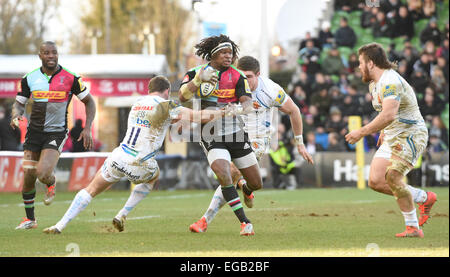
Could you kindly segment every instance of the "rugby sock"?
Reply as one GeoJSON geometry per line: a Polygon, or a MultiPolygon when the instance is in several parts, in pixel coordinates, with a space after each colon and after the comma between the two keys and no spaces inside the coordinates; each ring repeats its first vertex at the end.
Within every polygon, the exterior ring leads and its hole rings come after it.
{"type": "Polygon", "coordinates": [[[119,218],[123,216],[127,216],[130,211],[143,199],[149,194],[150,190],[150,188],[149,184],[144,183],[146,184],[141,184],[135,185],[126,203],[116,216],[118,218],[119,218]]]}
{"type": "Polygon", "coordinates": [[[416,210],[415,207],[412,211],[408,212],[402,212],[405,221],[405,225],[408,226],[412,226],[418,228],[419,228],[418,220],[417,217],[416,210]]]}
{"type": "Polygon", "coordinates": [[[221,186],[219,185],[216,190],[211,201],[209,206],[207,210],[203,216],[208,224],[212,221],[220,209],[221,208],[225,205],[227,201],[224,199],[221,186]]]}
{"type": "Polygon", "coordinates": [[[412,196],[414,202],[417,203],[422,203],[426,201],[427,199],[427,194],[424,190],[416,188],[410,185],[407,185],[407,188],[410,192],[412,196]]]}
{"type": "Polygon", "coordinates": [[[228,186],[223,186],[221,187],[222,193],[224,198],[232,209],[235,214],[238,218],[240,222],[250,223],[250,222],[246,216],[241,202],[237,191],[233,184],[232,184],[228,186]]]}
{"type": "Polygon", "coordinates": [[[36,189],[34,189],[28,192],[22,192],[23,200],[25,208],[26,215],[28,219],[33,220],[35,220],[34,209],[34,201],[36,193],[36,189]]]}
{"type": "Polygon", "coordinates": [[[61,220],[56,224],[55,225],[58,230],[61,231],[66,227],[66,225],[82,211],[85,209],[92,199],[92,197],[84,188],[77,193],[69,208],[66,212],[61,220]]]}

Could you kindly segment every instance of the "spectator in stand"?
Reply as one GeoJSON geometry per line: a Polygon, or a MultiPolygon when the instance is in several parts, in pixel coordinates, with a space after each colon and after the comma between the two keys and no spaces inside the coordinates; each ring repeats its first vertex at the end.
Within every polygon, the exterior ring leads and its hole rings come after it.
{"type": "Polygon", "coordinates": [[[409,82],[408,67],[407,63],[405,59],[402,59],[398,64],[398,68],[397,70],[400,75],[407,81],[409,82]]]}
{"type": "MultiPolygon", "coordinates": [[[[372,119],[377,115],[377,113],[373,107],[372,102],[372,96],[370,93],[366,93],[364,96],[364,100],[361,107],[361,112],[363,116],[371,120],[372,119]]],[[[368,123],[371,121],[367,122],[368,123]]],[[[365,125],[364,123],[363,126],[365,125]]]]}
{"type": "Polygon", "coordinates": [[[330,48],[334,42],[334,36],[331,31],[331,26],[330,22],[326,21],[325,21],[322,23],[322,27],[319,33],[319,38],[320,47],[322,50],[323,51],[330,48]]]}
{"type": "Polygon", "coordinates": [[[447,83],[449,82],[449,66],[447,60],[443,57],[442,56],[437,58],[437,64],[435,67],[435,69],[439,69],[442,71],[447,83]]]}
{"type": "Polygon", "coordinates": [[[306,46],[299,51],[299,55],[300,63],[302,64],[303,70],[307,73],[309,82],[311,82],[314,77],[315,74],[320,71],[321,67],[318,61],[320,54],[320,49],[314,46],[313,40],[309,40],[306,42],[306,46]]]}
{"type": "Polygon", "coordinates": [[[11,113],[6,110],[1,104],[0,106],[0,151],[22,151],[19,148],[21,144],[20,141],[21,133],[19,128],[14,128],[16,129],[11,128],[10,124],[11,118],[11,113]]]}
{"type": "Polygon", "coordinates": [[[401,3],[399,0],[381,0],[380,4],[380,8],[386,15],[390,14],[389,17],[393,17],[398,11],[402,4],[401,3]]]}
{"type": "Polygon", "coordinates": [[[376,19],[376,13],[378,12],[378,8],[374,7],[372,8],[367,5],[364,5],[363,10],[363,12],[360,19],[361,19],[361,27],[364,28],[370,28],[375,21],[376,19]]]}
{"type": "Polygon", "coordinates": [[[406,6],[400,6],[398,13],[396,14],[393,26],[393,37],[402,37],[410,39],[414,36],[415,33],[414,28],[414,22],[412,16],[410,15],[406,6]]]}
{"type": "Polygon", "coordinates": [[[432,75],[431,82],[434,84],[435,88],[437,94],[443,94],[444,92],[446,83],[448,82],[445,77],[443,72],[439,67],[435,66],[433,70],[432,75]]]}
{"type": "Polygon", "coordinates": [[[431,69],[432,65],[431,63],[429,54],[425,52],[424,52],[420,55],[420,59],[416,61],[414,65],[413,66],[414,71],[422,70],[426,75],[427,78],[430,78],[431,74],[431,69]]]}
{"type": "Polygon", "coordinates": [[[299,79],[294,83],[294,86],[301,86],[305,92],[306,94],[307,103],[309,103],[309,100],[312,93],[311,88],[311,84],[309,81],[308,76],[305,71],[300,71],[299,75],[299,79]]]}
{"type": "Polygon", "coordinates": [[[340,109],[342,112],[342,116],[344,117],[344,121],[347,121],[348,117],[348,116],[357,115],[362,115],[361,110],[361,106],[363,101],[360,100],[361,97],[354,86],[348,86],[348,94],[344,96],[343,103],[340,109]]]}
{"type": "Polygon", "coordinates": [[[412,47],[406,47],[403,49],[402,56],[402,61],[403,59],[406,63],[407,68],[406,73],[409,78],[413,72],[414,66],[414,65],[419,58],[419,56],[414,54],[413,49],[412,47]]]}
{"type": "Polygon", "coordinates": [[[327,56],[323,59],[322,64],[322,70],[324,74],[331,75],[338,75],[344,72],[345,72],[345,68],[344,64],[340,55],[340,53],[336,46],[334,45],[329,51],[327,56]]]}
{"type": "Polygon", "coordinates": [[[430,83],[429,79],[424,71],[420,68],[416,70],[414,70],[414,71],[410,78],[410,84],[414,89],[417,95],[418,94],[424,95],[426,87],[429,86],[430,83]]]}
{"type": "Polygon", "coordinates": [[[341,10],[344,11],[349,12],[354,11],[359,9],[361,2],[362,1],[356,0],[335,0],[334,3],[334,10],[337,11],[341,10]]]}
{"type": "Polygon", "coordinates": [[[328,94],[328,90],[327,88],[323,88],[314,93],[311,98],[311,105],[312,105],[316,106],[320,115],[327,115],[331,105],[331,98],[328,94]]]}
{"type": "Polygon", "coordinates": [[[436,48],[433,42],[431,41],[427,41],[424,46],[423,51],[429,55],[429,59],[431,64],[434,65],[436,62],[436,48]]]}
{"type": "Polygon", "coordinates": [[[306,114],[306,115],[302,117],[303,121],[303,133],[313,132],[313,133],[315,132],[316,128],[314,121],[314,116],[311,114],[306,114]]]}
{"type": "Polygon", "coordinates": [[[449,133],[443,122],[442,118],[439,116],[434,116],[432,120],[429,132],[430,135],[433,134],[440,139],[447,149],[448,149],[449,143],[449,133]]]}
{"type": "Polygon", "coordinates": [[[448,62],[449,58],[449,39],[447,38],[445,38],[442,42],[440,46],[436,51],[436,57],[442,57],[446,59],[448,62]]]}
{"type": "Polygon", "coordinates": [[[70,131],[70,135],[72,142],[72,152],[83,152],[87,151],[83,144],[83,140],[79,140],[80,135],[83,130],[82,121],[81,119],[77,119],[74,126],[70,131]]]}
{"type": "Polygon", "coordinates": [[[312,131],[308,131],[310,132],[306,132],[306,141],[305,146],[309,154],[310,153],[312,155],[316,153],[317,152],[321,152],[325,150],[321,144],[316,143],[315,133],[312,131]]]}
{"type": "Polygon", "coordinates": [[[341,17],[340,22],[340,28],[336,31],[335,36],[335,41],[338,47],[340,47],[344,46],[352,48],[355,46],[357,38],[355,33],[353,29],[349,26],[348,25],[348,19],[345,17],[341,17]]]}
{"type": "Polygon", "coordinates": [[[328,94],[329,94],[331,98],[331,102],[333,106],[335,106],[339,107],[342,103],[343,99],[343,95],[342,95],[340,90],[339,87],[335,86],[332,86],[329,90],[328,94]]]}
{"type": "Polygon", "coordinates": [[[321,44],[318,38],[316,38],[312,37],[311,33],[308,31],[307,33],[306,31],[305,38],[300,42],[299,51],[308,46],[307,45],[307,44],[310,39],[313,43],[313,47],[315,47],[321,50],[321,44]]]}
{"type": "Polygon", "coordinates": [[[414,46],[412,44],[410,39],[405,39],[403,44],[403,48],[410,48],[413,55],[417,57],[419,56],[419,52],[417,48],[414,46]]]}
{"type": "Polygon", "coordinates": [[[328,113],[324,115],[320,114],[318,108],[314,105],[311,104],[309,107],[310,116],[311,114],[313,117],[314,124],[316,131],[320,132],[324,132],[325,120],[328,114],[328,113]],[[319,130],[320,129],[322,130],[319,130]]]}
{"type": "Polygon", "coordinates": [[[434,89],[430,86],[428,86],[425,90],[425,94],[422,100],[420,100],[418,104],[419,104],[420,111],[422,115],[426,121],[431,122],[434,115],[435,116],[440,116],[445,106],[445,104],[441,98],[437,96],[436,95],[434,89]]]}
{"type": "Polygon", "coordinates": [[[331,152],[338,152],[347,151],[347,149],[344,143],[339,139],[339,135],[337,133],[333,132],[329,134],[328,135],[328,146],[326,150],[326,151],[331,152]]]}
{"type": "Polygon", "coordinates": [[[348,93],[348,91],[347,89],[349,85],[348,75],[344,73],[341,73],[339,79],[338,84],[341,91],[341,93],[346,94],[348,93]]]}
{"type": "Polygon", "coordinates": [[[308,106],[306,100],[306,94],[301,85],[295,85],[293,90],[290,95],[294,103],[299,107],[301,114],[307,114],[308,112],[308,106]]]}
{"type": "Polygon", "coordinates": [[[395,48],[395,43],[391,43],[386,50],[389,62],[397,62],[402,59],[402,54],[396,51],[395,48]]]}
{"type": "Polygon", "coordinates": [[[440,45],[441,43],[441,36],[442,36],[441,32],[438,27],[437,24],[436,18],[431,18],[427,27],[421,32],[420,36],[420,40],[423,46],[427,41],[433,41],[435,45],[440,45]]]}
{"type": "Polygon", "coordinates": [[[377,14],[376,20],[375,22],[372,26],[372,33],[375,38],[380,37],[391,37],[393,28],[392,24],[391,19],[387,18],[385,13],[384,12],[380,10],[377,14]]]}
{"type": "Polygon", "coordinates": [[[423,3],[422,8],[424,17],[427,18],[435,17],[437,15],[436,10],[436,5],[434,0],[424,0],[423,3]]]}
{"type": "Polygon", "coordinates": [[[348,132],[347,128],[347,124],[342,118],[342,114],[338,107],[334,106],[330,108],[330,116],[327,121],[325,125],[325,131],[328,133],[337,133],[339,136],[339,140],[345,139],[344,138],[345,134],[348,132]]]}
{"type": "Polygon", "coordinates": [[[408,10],[414,21],[417,21],[423,18],[422,1],[423,0],[408,0],[408,10]]]}
{"type": "Polygon", "coordinates": [[[357,57],[356,53],[352,53],[349,55],[348,66],[348,71],[349,73],[353,73],[359,68],[359,64],[358,55],[357,57]]]}
{"type": "Polygon", "coordinates": [[[333,85],[328,82],[327,81],[323,73],[321,72],[319,72],[315,74],[315,78],[314,81],[311,86],[311,90],[313,94],[318,91],[323,90],[321,89],[326,88],[327,90],[333,85]]]}

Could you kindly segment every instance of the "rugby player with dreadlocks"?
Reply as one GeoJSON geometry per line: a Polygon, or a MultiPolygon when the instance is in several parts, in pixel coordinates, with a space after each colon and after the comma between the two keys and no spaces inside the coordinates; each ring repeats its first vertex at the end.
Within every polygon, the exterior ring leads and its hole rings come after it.
{"type": "MultiPolygon", "coordinates": [[[[199,97],[201,101],[201,109],[214,107],[221,108],[230,104],[242,104],[243,114],[251,110],[253,105],[251,92],[246,76],[232,65],[238,56],[239,48],[228,36],[222,35],[205,38],[195,45],[196,55],[205,59],[208,63],[195,67],[187,72],[181,84],[179,92],[179,98],[181,102],[186,102],[199,97]],[[209,96],[200,96],[199,89],[203,82],[209,82],[217,85],[214,90],[209,96]],[[204,70],[208,65],[215,68],[218,72],[204,70]]],[[[253,226],[246,216],[232,177],[230,165],[232,161],[240,171],[247,182],[242,188],[245,199],[253,196],[252,192],[262,187],[262,180],[257,159],[251,147],[247,134],[240,123],[242,119],[238,115],[226,118],[213,126],[206,124],[202,125],[202,135],[200,143],[204,150],[211,168],[215,174],[221,186],[223,196],[241,223],[241,235],[249,236],[254,234],[253,226]]]]}

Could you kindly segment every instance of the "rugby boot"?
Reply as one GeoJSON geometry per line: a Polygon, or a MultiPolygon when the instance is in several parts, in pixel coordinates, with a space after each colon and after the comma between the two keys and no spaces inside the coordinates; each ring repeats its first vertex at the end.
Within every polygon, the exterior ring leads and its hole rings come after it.
{"type": "Polygon", "coordinates": [[[124,226],[126,218],[126,216],[123,216],[119,217],[114,217],[112,223],[115,228],[120,232],[122,232],[124,230],[124,226]]]}
{"type": "Polygon", "coordinates": [[[424,236],[424,234],[422,230],[418,228],[411,226],[406,226],[406,230],[404,232],[396,234],[396,237],[416,237],[423,238],[424,236]]]}
{"type": "Polygon", "coordinates": [[[240,235],[243,236],[250,236],[255,234],[253,229],[253,225],[251,223],[247,223],[243,222],[241,224],[241,228],[240,235]]]}
{"type": "Polygon", "coordinates": [[[55,181],[52,185],[48,186],[47,185],[47,190],[43,201],[45,205],[50,205],[53,201],[55,197],[56,191],[56,179],[55,177],[55,181]]]}
{"type": "Polygon", "coordinates": [[[433,192],[429,191],[428,193],[427,191],[427,200],[419,205],[419,210],[420,214],[419,219],[419,226],[423,226],[428,220],[431,217],[430,212],[432,207],[437,200],[437,195],[433,192]]]}
{"type": "Polygon", "coordinates": [[[37,221],[35,220],[31,220],[27,218],[23,218],[23,221],[15,228],[16,230],[21,229],[33,229],[37,227],[37,221]]]}
{"type": "Polygon", "coordinates": [[[207,224],[206,219],[207,218],[203,217],[201,219],[194,223],[189,226],[189,230],[192,232],[199,233],[206,232],[207,228],[207,224]]]}
{"type": "Polygon", "coordinates": [[[54,226],[50,226],[52,227],[45,228],[43,231],[43,233],[50,234],[59,234],[62,232],[54,226]]]}

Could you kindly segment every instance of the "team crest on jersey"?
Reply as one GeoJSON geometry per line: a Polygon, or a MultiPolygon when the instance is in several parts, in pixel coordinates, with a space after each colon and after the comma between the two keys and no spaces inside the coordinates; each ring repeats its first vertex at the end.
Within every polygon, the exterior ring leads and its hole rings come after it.
{"type": "Polygon", "coordinates": [[[285,98],[285,92],[283,90],[279,90],[277,97],[275,100],[277,103],[282,104],[285,98]]]}
{"type": "Polygon", "coordinates": [[[382,92],[383,98],[387,97],[392,95],[397,96],[398,94],[396,87],[394,84],[390,84],[392,85],[385,85],[387,86],[383,87],[382,92]]]}

